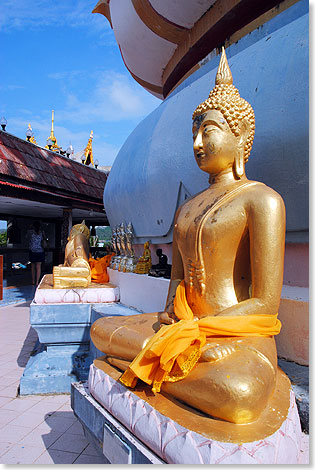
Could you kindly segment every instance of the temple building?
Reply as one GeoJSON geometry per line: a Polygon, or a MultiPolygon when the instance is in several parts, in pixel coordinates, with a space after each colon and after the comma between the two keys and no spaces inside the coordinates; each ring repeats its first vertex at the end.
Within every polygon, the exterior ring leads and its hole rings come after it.
{"type": "Polygon", "coordinates": [[[308,192],[308,73],[308,40],[309,8],[307,0],[259,1],[192,0],[185,2],[166,2],[162,0],[100,0],[92,12],[106,16],[113,31],[125,65],[133,78],[147,91],[162,99],[160,106],[144,119],[129,136],[116,157],[104,191],[104,204],[111,228],[125,221],[131,221],[135,232],[135,244],[142,248],[144,241],[150,240],[153,254],[156,247],[162,247],[171,262],[174,215],[181,202],[208,187],[208,175],[200,171],[194,159],[191,128],[193,111],[199,103],[206,99],[215,79],[221,47],[224,46],[233,77],[242,97],[252,104],[256,120],[256,133],[250,158],[246,166],[248,179],[262,181],[281,195],[286,205],[286,245],[283,288],[279,316],[284,326],[276,340],[279,356],[303,365],[308,365],[308,255],[309,251],[308,192]]]}
{"type": "Polygon", "coordinates": [[[58,151],[59,147],[53,131],[53,119],[50,137],[52,144],[48,143],[51,149],[41,147],[36,145],[30,124],[27,131],[27,142],[5,131],[0,131],[0,220],[7,221],[7,246],[0,246],[0,254],[4,255],[5,276],[10,274],[13,263],[18,262],[26,264],[28,260],[28,250],[27,231],[35,220],[40,220],[43,229],[48,240],[45,263],[47,270],[51,272],[53,266],[63,261],[63,252],[71,226],[84,220],[91,227],[108,225],[107,217],[103,205],[103,193],[108,173],[75,161],[58,151]]]}

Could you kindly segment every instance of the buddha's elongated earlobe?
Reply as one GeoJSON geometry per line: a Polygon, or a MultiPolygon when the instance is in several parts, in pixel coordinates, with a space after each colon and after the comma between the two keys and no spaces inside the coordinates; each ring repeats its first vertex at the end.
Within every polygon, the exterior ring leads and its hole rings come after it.
{"type": "Polygon", "coordinates": [[[234,168],[235,174],[239,180],[244,174],[244,152],[242,148],[238,149],[238,150],[234,160],[234,168]]]}

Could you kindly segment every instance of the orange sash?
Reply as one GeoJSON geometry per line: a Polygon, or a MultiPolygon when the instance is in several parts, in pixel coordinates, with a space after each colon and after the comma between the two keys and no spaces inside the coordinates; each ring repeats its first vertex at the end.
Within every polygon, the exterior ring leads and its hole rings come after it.
{"type": "Polygon", "coordinates": [[[174,313],[181,320],[171,325],[165,325],[148,341],[147,345],[143,348],[120,378],[121,383],[129,387],[135,387],[138,378],[152,386],[152,392],[159,392],[163,381],[175,382],[186,377],[200,358],[202,348],[206,342],[207,337],[216,336],[225,337],[271,336],[276,335],[280,332],[281,324],[276,315],[270,314],[264,314],[240,316],[210,316],[195,320],[186,298],[184,280],[177,287],[174,303],[174,313]]]}
{"type": "Polygon", "coordinates": [[[114,255],[112,254],[104,256],[105,257],[95,259],[90,257],[89,259],[89,263],[91,270],[91,281],[97,283],[106,283],[110,280],[109,279],[107,272],[107,267],[109,266],[111,258],[114,255]]]}

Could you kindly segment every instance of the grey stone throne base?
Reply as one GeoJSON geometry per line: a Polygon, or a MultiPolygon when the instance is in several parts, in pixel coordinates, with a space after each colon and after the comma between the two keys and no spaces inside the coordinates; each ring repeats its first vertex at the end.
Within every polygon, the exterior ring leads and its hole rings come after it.
{"type": "Polygon", "coordinates": [[[84,432],[86,437],[104,456],[104,463],[121,464],[164,464],[165,462],[157,456],[146,446],[142,443],[131,433],[116,419],[101,406],[88,392],[88,387],[86,382],[72,383],[71,398],[71,405],[76,415],[83,426],[84,432]]]}
{"type": "Polygon", "coordinates": [[[103,316],[112,316],[133,315],[141,313],[134,309],[128,308],[116,302],[111,302],[99,304],[83,303],[71,303],[37,304],[33,301],[30,307],[30,323],[38,334],[39,342],[28,362],[20,381],[20,395],[36,394],[71,393],[71,383],[88,379],[90,365],[95,357],[103,354],[98,351],[90,340],[90,327],[95,320],[103,316]]]}

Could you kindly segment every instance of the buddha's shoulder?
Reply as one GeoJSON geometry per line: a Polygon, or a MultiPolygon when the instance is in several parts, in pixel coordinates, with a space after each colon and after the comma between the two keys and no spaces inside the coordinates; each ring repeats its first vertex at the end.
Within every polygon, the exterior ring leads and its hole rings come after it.
{"type": "Polygon", "coordinates": [[[250,206],[255,207],[269,206],[274,209],[283,207],[284,203],[282,198],[280,194],[273,189],[263,183],[254,181],[250,181],[250,183],[254,183],[248,186],[244,192],[245,197],[246,201],[250,206]]]}

